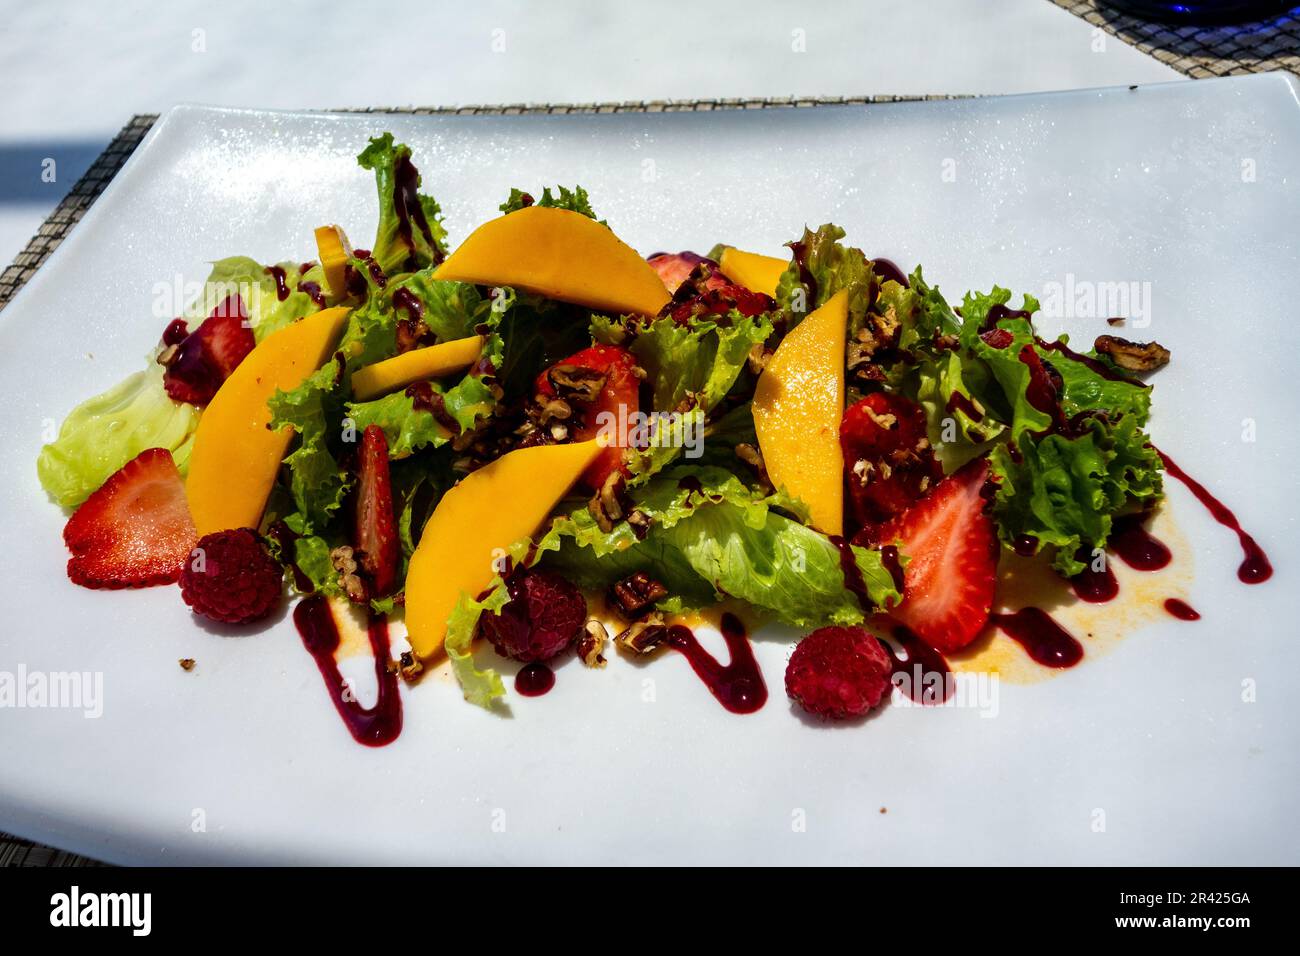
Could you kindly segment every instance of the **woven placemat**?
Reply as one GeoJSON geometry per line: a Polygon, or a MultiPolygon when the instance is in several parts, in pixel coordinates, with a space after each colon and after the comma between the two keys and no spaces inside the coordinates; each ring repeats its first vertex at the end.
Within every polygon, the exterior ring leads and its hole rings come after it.
{"type": "Polygon", "coordinates": [[[1147,21],[1119,12],[1096,0],[1051,0],[1057,5],[1182,73],[1195,79],[1285,70],[1300,75],[1300,4],[1290,12],[1267,20],[1253,23],[1217,26],[1178,26],[1147,21]]]}
{"type": "MultiPolygon", "coordinates": [[[[1051,0],[1063,8],[1185,74],[1197,78],[1283,70],[1300,74],[1300,10],[1258,25],[1216,28],[1178,27],[1148,23],[1101,7],[1093,0],[1051,0]]],[[[156,113],[134,116],[63,200],[16,260],[0,274],[0,310],[26,283],[92,205],[158,119],[156,113]]],[[[832,104],[862,104],[955,98],[948,96],[866,96],[833,98],[782,98],[631,102],[609,104],[481,106],[433,108],[353,110],[370,113],[495,115],[699,111],[734,109],[801,108],[832,104]]],[[[0,866],[97,866],[97,861],[0,833],[0,866]]]]}

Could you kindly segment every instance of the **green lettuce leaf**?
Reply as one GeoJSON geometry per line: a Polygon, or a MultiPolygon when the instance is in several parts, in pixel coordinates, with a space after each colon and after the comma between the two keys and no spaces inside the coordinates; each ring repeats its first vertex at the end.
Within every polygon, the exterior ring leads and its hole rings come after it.
{"type": "MultiPolygon", "coordinates": [[[[439,423],[431,411],[416,408],[414,400],[403,392],[399,391],[374,400],[347,404],[347,417],[353,421],[356,434],[360,435],[371,425],[378,425],[383,429],[388,445],[389,456],[393,459],[402,459],[427,446],[438,447],[449,441],[452,436],[444,426],[439,423]]],[[[431,387],[437,394],[442,392],[436,384],[431,387]]]]}
{"type": "Polygon", "coordinates": [[[440,205],[431,197],[417,192],[422,180],[411,162],[411,149],[403,144],[396,144],[390,132],[370,140],[368,146],[356,157],[360,166],[375,173],[380,213],[376,236],[370,252],[380,267],[387,275],[416,271],[441,262],[445,257],[446,230],[443,226],[440,205]]]}
{"type": "MultiPolygon", "coordinates": [[[[993,305],[1006,305],[1011,297],[1010,291],[995,286],[990,294],[968,293],[963,302],[962,312],[963,324],[959,337],[961,345],[967,355],[979,359],[989,374],[978,396],[982,406],[991,411],[993,419],[1006,425],[1010,439],[1014,442],[1027,432],[1039,434],[1053,425],[1052,416],[1030,404],[1027,391],[1031,376],[1031,367],[1020,360],[1021,351],[1025,346],[1036,347],[1036,339],[1030,320],[1022,317],[1004,318],[997,322],[997,327],[1013,335],[1011,343],[1003,348],[996,348],[986,343],[980,336],[980,329],[993,305]]],[[[1026,293],[1020,310],[1032,313],[1038,309],[1038,301],[1026,293]]],[[[976,376],[972,363],[971,373],[972,381],[976,376]]]]}
{"type": "Polygon", "coordinates": [[[1054,433],[1017,442],[1015,453],[1005,443],[995,447],[990,457],[993,474],[999,482],[994,501],[994,515],[1002,542],[1011,547],[1021,535],[1028,536],[1054,551],[1053,566],[1067,577],[1083,571],[1089,559],[1088,549],[1105,547],[1115,516],[1138,502],[1157,499],[1161,493],[1161,465],[1157,454],[1151,449],[1135,415],[1125,415],[1115,425],[1102,418],[1088,419],[1077,438],[1054,433]]]}
{"type": "Polygon", "coordinates": [[[655,320],[639,331],[629,348],[654,384],[654,410],[673,411],[688,400],[708,412],[722,401],[738,378],[754,345],[762,344],[773,332],[770,316],[745,317],[735,309],[723,320],[696,320],[687,325],[668,317],[655,320]]]}
{"type": "Polygon", "coordinates": [[[466,701],[489,710],[505,694],[504,684],[498,672],[491,668],[479,670],[474,660],[472,646],[479,618],[483,612],[496,613],[509,601],[509,592],[499,576],[494,581],[485,597],[481,601],[462,594],[448,620],[444,646],[454,673],[466,701]]]}
{"type": "Polygon", "coordinates": [[[323,285],[323,271],[318,264],[303,274],[300,264],[285,262],[277,264],[284,272],[288,295],[282,302],[278,296],[277,284],[269,269],[249,257],[236,256],[214,261],[202,295],[186,309],[185,317],[190,320],[191,326],[205,318],[231,294],[239,294],[245,305],[250,325],[258,342],[295,321],[318,310],[318,306],[306,292],[298,291],[299,283],[305,279],[323,285]]]}
{"type": "MultiPolygon", "coordinates": [[[[542,561],[587,587],[604,587],[635,571],[646,571],[668,587],[674,608],[703,606],[727,595],[741,598],[795,627],[862,622],[864,613],[855,595],[845,585],[839,549],[823,535],[805,526],[806,508],[782,493],[768,494],[749,486],[727,469],[680,466],[663,473],[650,482],[629,492],[634,506],[651,518],[651,529],[641,539],[626,521],[603,533],[583,506],[554,521],[537,546],[542,561]]],[[[872,601],[880,607],[900,599],[878,552],[855,548],[854,555],[872,601]]]]}
{"type": "Polygon", "coordinates": [[[152,361],[149,366],[99,395],[80,403],[64,420],[54,441],[44,445],[36,462],[40,482],[52,499],[65,508],[75,507],[80,504],[122,466],[147,448],[168,448],[183,476],[186,472],[194,435],[201,412],[191,405],[170,399],[163,386],[163,367],[152,361]]]}
{"type": "Polygon", "coordinates": [[[540,199],[535,199],[529,194],[516,188],[512,188],[508,199],[499,206],[500,212],[507,214],[529,206],[560,208],[579,213],[587,217],[605,224],[604,220],[599,220],[589,201],[588,193],[582,186],[576,186],[571,190],[561,185],[557,185],[558,196],[552,193],[550,186],[544,188],[540,199]]]}
{"type": "MultiPolygon", "coordinates": [[[[414,400],[402,390],[374,400],[346,404],[346,418],[352,422],[356,435],[361,435],[370,424],[378,425],[384,430],[391,459],[403,459],[426,447],[440,448],[454,437],[428,409],[416,408],[414,400]]],[[[462,431],[474,431],[493,411],[497,403],[491,385],[485,376],[469,371],[454,385],[449,388],[438,382],[429,383],[431,391],[442,399],[444,409],[457,423],[462,431]]]]}
{"type": "Polygon", "coordinates": [[[872,303],[875,282],[871,263],[861,250],[840,244],[846,232],[836,225],[826,224],[813,231],[805,228],[802,238],[789,244],[793,254],[791,264],[778,282],[776,298],[778,305],[789,314],[789,324],[792,328],[803,316],[821,306],[841,290],[849,290],[849,327],[851,333],[861,326],[872,303]]]}
{"type": "Polygon", "coordinates": [[[477,329],[490,318],[493,301],[481,295],[477,287],[467,283],[432,279],[432,269],[425,269],[389,283],[390,298],[399,289],[407,289],[420,303],[423,309],[421,317],[439,343],[467,337],[477,334],[477,329]]]}

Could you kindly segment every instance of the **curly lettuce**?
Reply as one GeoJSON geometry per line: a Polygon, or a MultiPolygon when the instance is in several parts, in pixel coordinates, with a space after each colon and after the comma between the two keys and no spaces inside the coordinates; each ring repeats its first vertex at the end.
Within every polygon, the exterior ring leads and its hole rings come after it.
{"type": "Polygon", "coordinates": [[[716,407],[729,392],[744,368],[751,349],[763,343],[772,334],[772,322],[765,313],[749,318],[734,309],[722,320],[697,319],[685,325],[669,317],[657,319],[638,331],[630,350],[653,384],[653,405],[656,410],[673,411],[686,402],[703,408],[706,412],[716,407]]]}
{"type": "Polygon", "coordinates": [[[545,187],[540,198],[536,199],[530,194],[516,188],[512,188],[509,197],[498,207],[503,214],[508,214],[530,206],[564,209],[578,213],[606,225],[604,220],[598,218],[590,203],[587,191],[578,184],[571,190],[561,185],[556,185],[558,195],[554,194],[550,187],[545,187]]]}
{"type": "MultiPolygon", "coordinates": [[[[604,533],[584,507],[554,520],[538,546],[543,561],[587,587],[603,587],[636,571],[646,571],[666,585],[676,600],[674,607],[699,607],[728,596],[740,598],[795,627],[859,623],[865,616],[858,598],[845,582],[840,548],[825,536],[805,525],[806,508],[783,493],[766,493],[745,484],[728,469],[680,465],[629,493],[634,507],[650,518],[651,528],[642,538],[625,522],[604,533]]],[[[881,607],[900,599],[891,576],[876,551],[854,547],[851,552],[873,605],[881,607]]]]}
{"type": "Polygon", "coordinates": [[[851,333],[861,326],[872,304],[877,285],[870,261],[860,249],[843,245],[840,241],[845,235],[845,230],[833,224],[824,224],[814,231],[806,228],[801,238],[788,244],[792,252],[791,264],[779,279],[776,294],[776,302],[787,313],[790,328],[842,290],[848,290],[849,329],[851,333]]]}
{"type": "Polygon", "coordinates": [[[387,275],[416,271],[442,262],[446,255],[446,234],[439,205],[435,199],[419,192],[422,178],[411,162],[411,150],[407,145],[395,143],[391,132],[370,140],[368,145],[356,158],[360,166],[375,173],[380,215],[375,240],[371,249],[372,258],[387,275]]]}

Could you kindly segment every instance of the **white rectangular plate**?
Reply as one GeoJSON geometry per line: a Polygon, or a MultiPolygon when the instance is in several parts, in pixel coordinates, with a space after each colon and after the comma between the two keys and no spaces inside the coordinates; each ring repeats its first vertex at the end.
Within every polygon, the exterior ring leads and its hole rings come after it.
{"type": "MultiPolygon", "coordinates": [[[[456,117],[297,114],[182,107],[168,113],[70,237],[0,317],[0,372],[10,404],[0,422],[0,576],[7,604],[0,636],[0,671],[103,673],[103,716],[58,709],[0,708],[0,827],[114,862],[426,862],[1255,863],[1300,863],[1294,802],[1300,738],[1290,682],[1299,670],[1294,426],[1300,416],[1294,312],[1300,299],[1300,118],[1296,81],[1279,75],[1124,89],[900,105],[707,113],[456,117]],[[412,146],[427,189],[443,203],[453,241],[494,213],[509,187],[581,182],[619,235],[643,253],[728,243],[775,252],[807,224],[837,221],[866,252],[925,268],[951,299],[994,283],[1040,294],[1049,282],[1149,282],[1151,326],[1137,333],[1171,347],[1175,362],[1156,377],[1154,439],[1234,508],[1271,554],[1277,575],[1257,588],[1236,582],[1237,543],[1170,480],[1170,512],[1191,550],[1188,595],[1204,619],[1193,625],[1159,618],[1054,680],[1000,688],[998,711],[889,707],[861,726],[825,728],[797,718],[782,693],[788,634],[756,642],[772,699],[751,717],[726,714],[675,653],[640,667],[617,657],[600,673],[566,663],[551,695],[513,701],[510,718],[463,704],[453,684],[435,679],[406,694],[406,729],[395,745],[371,751],[348,737],[287,617],[248,637],[219,636],[196,625],[173,588],[114,594],[77,589],[64,577],[63,515],[38,487],[34,464],[48,422],[139,367],[164,325],[151,311],[156,283],[203,280],[208,261],[227,255],[313,259],[312,227],[337,221],[362,243],[376,220],[373,179],[353,162],[368,136],[387,129],[412,146]]],[[[1108,327],[1096,316],[1044,322],[1084,343],[1108,327]]]]}

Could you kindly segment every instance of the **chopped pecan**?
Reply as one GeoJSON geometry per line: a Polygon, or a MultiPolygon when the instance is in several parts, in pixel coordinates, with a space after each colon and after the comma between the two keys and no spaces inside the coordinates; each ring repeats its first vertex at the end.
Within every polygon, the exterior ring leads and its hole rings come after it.
{"type": "Polygon", "coordinates": [[[644,512],[639,509],[633,509],[627,516],[626,520],[631,527],[638,540],[643,539],[649,531],[652,525],[652,518],[644,512]]]}
{"type": "Polygon", "coordinates": [[[609,596],[622,617],[628,620],[635,620],[647,614],[655,603],[667,596],[669,592],[665,586],[644,572],[637,572],[611,585],[609,596]]]}
{"type": "Polygon", "coordinates": [[[886,430],[893,429],[897,422],[896,416],[887,412],[882,414],[877,412],[868,404],[864,403],[862,407],[864,408],[869,418],[880,428],[886,430]]]}
{"type": "Polygon", "coordinates": [[[586,623],[584,631],[580,637],[576,648],[578,657],[588,667],[604,667],[606,663],[603,650],[608,640],[608,632],[604,625],[598,620],[592,619],[586,623]]]}
{"type": "Polygon", "coordinates": [[[421,674],[424,668],[422,661],[410,651],[405,651],[400,656],[398,663],[398,672],[402,679],[409,683],[414,682],[421,674]]]}
{"type": "Polygon", "coordinates": [[[616,645],[636,654],[647,654],[653,652],[667,640],[669,630],[661,614],[653,613],[645,618],[632,624],[615,638],[616,645]]]}
{"type": "Polygon", "coordinates": [[[539,406],[538,421],[543,424],[550,422],[568,420],[572,415],[572,408],[568,402],[561,398],[555,397],[548,398],[542,395],[537,396],[539,406]]]}
{"type": "Polygon", "coordinates": [[[1154,341],[1145,343],[1134,342],[1117,336],[1102,335],[1097,337],[1094,346],[1096,352],[1107,356],[1121,369],[1134,372],[1149,372],[1160,368],[1169,363],[1171,355],[1170,351],[1154,341]]]}
{"type": "Polygon", "coordinates": [[[195,658],[181,658],[179,662],[180,667],[187,672],[192,671],[196,664],[195,658]]]}
{"type": "Polygon", "coordinates": [[[546,376],[558,394],[562,397],[589,403],[594,401],[604,388],[607,376],[603,373],[589,368],[567,364],[559,364],[550,368],[546,376]]]}
{"type": "Polygon", "coordinates": [[[367,600],[366,585],[358,573],[359,565],[353,548],[345,545],[334,549],[330,553],[331,564],[339,575],[339,583],[350,600],[356,603],[362,603],[367,600]]]}
{"type": "Polygon", "coordinates": [[[601,488],[588,502],[588,509],[602,531],[608,534],[626,513],[622,500],[625,487],[625,479],[622,473],[616,470],[611,472],[606,478],[601,488]]]}
{"type": "Polygon", "coordinates": [[[870,483],[874,471],[874,467],[871,461],[865,458],[857,460],[852,468],[852,474],[863,487],[870,483]]]}

